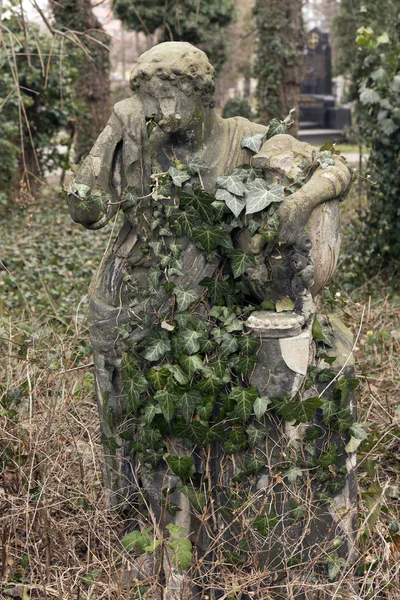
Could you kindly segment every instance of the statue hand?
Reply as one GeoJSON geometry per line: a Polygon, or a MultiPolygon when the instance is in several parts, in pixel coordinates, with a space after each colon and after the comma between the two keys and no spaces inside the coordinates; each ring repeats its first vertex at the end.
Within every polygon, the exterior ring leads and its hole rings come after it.
{"type": "Polygon", "coordinates": [[[278,211],[278,214],[280,218],[279,237],[279,243],[286,246],[294,244],[297,239],[304,229],[311,215],[313,207],[311,203],[301,193],[297,192],[292,195],[287,197],[282,203],[278,211]]]}

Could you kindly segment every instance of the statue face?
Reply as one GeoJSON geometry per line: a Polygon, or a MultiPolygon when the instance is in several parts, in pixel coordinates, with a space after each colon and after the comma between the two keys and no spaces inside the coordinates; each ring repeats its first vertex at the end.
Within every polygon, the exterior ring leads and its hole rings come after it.
{"type": "Polygon", "coordinates": [[[144,82],[140,85],[139,94],[145,108],[146,118],[152,118],[166,134],[182,132],[191,129],[196,121],[201,120],[204,109],[200,97],[193,94],[189,96],[169,81],[156,78],[152,78],[149,82],[144,82]]]}

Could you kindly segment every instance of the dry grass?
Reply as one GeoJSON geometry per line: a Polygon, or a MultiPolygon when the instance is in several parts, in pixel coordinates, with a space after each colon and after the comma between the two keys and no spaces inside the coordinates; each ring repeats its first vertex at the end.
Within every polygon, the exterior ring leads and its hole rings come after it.
{"type": "MultiPolygon", "coordinates": [[[[129,592],[120,573],[129,568],[130,559],[119,543],[124,527],[119,516],[108,509],[101,483],[101,457],[99,425],[94,394],[89,354],[78,350],[87,336],[82,308],[76,315],[78,299],[88,285],[87,274],[83,269],[81,279],[70,284],[77,286],[75,300],[60,313],[42,262],[37,287],[23,292],[19,301],[5,295],[1,304],[0,339],[0,449],[1,453],[0,494],[0,597],[76,600],[126,600],[143,597],[143,588],[137,583],[129,592]],[[31,308],[40,304],[40,311],[31,308]]],[[[353,331],[361,329],[357,351],[357,372],[361,382],[359,393],[359,420],[368,422],[369,438],[360,446],[358,473],[360,486],[359,555],[354,569],[344,572],[338,582],[330,585],[314,582],[300,583],[309,598],[332,598],[394,600],[400,598],[400,414],[399,406],[400,366],[400,300],[391,294],[389,285],[377,280],[373,296],[363,288],[342,294],[353,331]],[[353,588],[343,591],[350,582],[353,588]]],[[[255,598],[268,599],[264,573],[239,568],[227,572],[220,598],[239,598],[251,580],[255,598]]],[[[26,232],[23,219],[12,235],[25,249],[20,271],[12,273],[17,283],[28,276],[31,242],[38,237],[37,229],[26,232]]],[[[295,598],[291,583],[282,592],[286,598],[295,598]]],[[[93,258],[81,247],[82,265],[93,258]]],[[[63,239],[67,216],[56,233],[63,239]]],[[[65,280],[67,267],[58,275],[65,280]]],[[[5,285],[8,272],[3,270],[5,285]]],[[[61,286],[63,298],[67,291],[61,286]]]]}

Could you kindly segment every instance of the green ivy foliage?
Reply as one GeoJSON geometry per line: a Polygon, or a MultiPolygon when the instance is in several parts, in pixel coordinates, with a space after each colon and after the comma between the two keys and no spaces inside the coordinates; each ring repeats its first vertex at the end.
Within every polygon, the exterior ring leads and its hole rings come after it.
{"type": "Polygon", "coordinates": [[[152,34],[157,29],[162,28],[162,41],[168,41],[172,40],[189,42],[205,51],[216,70],[220,71],[227,58],[230,45],[230,36],[226,29],[234,22],[236,17],[235,0],[207,0],[207,2],[199,2],[195,0],[176,0],[159,2],[158,0],[137,0],[134,5],[128,0],[113,0],[112,4],[114,13],[128,29],[152,34]]]}
{"type": "Polygon", "coordinates": [[[65,144],[71,142],[68,133],[79,110],[72,87],[78,71],[73,65],[73,57],[66,56],[59,38],[53,41],[51,37],[42,34],[34,23],[26,23],[26,40],[23,32],[21,17],[17,10],[10,7],[3,16],[3,46],[0,52],[0,129],[3,133],[0,137],[0,153],[2,157],[0,165],[0,191],[10,193],[12,186],[18,184],[18,180],[22,173],[24,154],[27,169],[40,176],[57,168],[66,168],[68,164],[68,150],[60,148],[65,134],[65,144]],[[33,143],[39,165],[36,164],[32,143],[33,143]]]}
{"type": "Polygon", "coordinates": [[[361,51],[361,65],[358,81],[358,95],[357,114],[364,138],[371,148],[368,166],[368,172],[373,183],[368,192],[370,204],[367,218],[364,222],[361,234],[363,243],[368,246],[365,256],[365,263],[370,270],[389,263],[393,259],[400,259],[400,239],[399,235],[400,203],[399,199],[400,189],[400,70],[398,58],[400,51],[400,20],[396,25],[380,35],[375,34],[371,29],[362,28],[358,31],[357,42],[361,51]]]}
{"type": "MultiPolygon", "coordinates": [[[[311,422],[319,410],[326,425],[347,434],[355,421],[344,405],[349,390],[339,379],[335,399],[329,401],[317,396],[270,398],[261,395],[249,380],[257,364],[260,340],[245,330],[245,320],[255,310],[265,308],[255,301],[242,275],[256,264],[254,256],[233,246],[237,233],[247,228],[251,237],[258,231],[265,232],[268,241],[276,240],[278,231],[277,206],[284,198],[286,188],[276,183],[267,184],[258,170],[249,165],[237,166],[230,175],[218,177],[216,195],[207,194],[201,187],[201,172],[205,167],[195,154],[185,166],[179,160],[165,173],[156,172],[150,211],[146,213],[147,226],[152,233],[144,253],[159,262],[161,269],[149,269],[147,288],[140,290],[127,268],[125,276],[126,292],[133,308],[139,300],[158,307],[165,292],[170,299],[170,309],[162,314],[157,328],[145,312],[137,315],[141,326],[152,326],[153,331],[123,356],[122,369],[126,398],[122,420],[123,437],[145,465],[155,468],[164,458],[170,468],[186,485],[197,471],[191,455],[206,445],[223,440],[226,454],[253,448],[256,454],[237,476],[241,478],[256,475],[266,463],[257,452],[267,436],[266,416],[272,410],[284,420],[297,424],[311,422]],[[209,263],[220,266],[212,277],[205,277],[199,284],[204,287],[193,291],[173,283],[173,275],[183,275],[183,251],[179,243],[180,236],[187,236],[202,252],[209,263]],[[162,442],[169,435],[180,438],[187,448],[187,456],[171,456],[162,442]]],[[[330,329],[316,324],[315,336],[323,348],[331,346],[330,329]]],[[[242,140],[242,145],[255,153],[259,151],[264,136],[257,134],[242,140]]],[[[330,382],[336,376],[332,371],[316,369],[309,382],[330,382]]],[[[142,208],[137,205],[135,219],[141,228],[142,208]]],[[[121,335],[128,341],[130,332],[121,330],[121,335]]],[[[104,398],[105,419],[109,418],[107,403],[104,398]]],[[[293,480],[295,471],[287,476],[293,480]]]]}
{"type": "Polygon", "coordinates": [[[362,142],[371,148],[367,170],[372,183],[367,186],[368,210],[360,212],[360,222],[353,225],[353,243],[348,261],[352,263],[349,270],[354,272],[354,258],[358,264],[358,271],[367,276],[388,265],[393,266],[400,256],[400,241],[398,224],[400,216],[399,190],[400,172],[400,70],[398,58],[400,51],[400,21],[396,4],[390,1],[379,3],[361,1],[354,3],[343,2],[341,12],[336,22],[336,27],[342,49],[338,66],[353,77],[348,99],[356,101],[356,126],[362,142]],[[347,28],[341,29],[346,18],[347,28]]]}

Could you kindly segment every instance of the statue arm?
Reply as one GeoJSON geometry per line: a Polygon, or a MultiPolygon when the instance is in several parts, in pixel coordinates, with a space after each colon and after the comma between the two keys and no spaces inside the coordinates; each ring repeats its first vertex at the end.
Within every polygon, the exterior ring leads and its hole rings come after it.
{"type": "Polygon", "coordinates": [[[113,184],[118,177],[118,173],[121,169],[121,156],[122,128],[121,123],[114,111],[113,112],[108,123],[96,141],[88,156],[84,160],[70,187],[68,198],[68,203],[71,219],[89,229],[99,229],[107,223],[117,211],[120,190],[114,188],[113,184]]]}
{"type": "Polygon", "coordinates": [[[319,167],[315,169],[319,153],[310,145],[300,141],[287,134],[280,134],[273,137],[266,141],[258,154],[253,157],[253,165],[264,169],[264,174],[276,177],[286,185],[304,181],[299,189],[291,195],[286,197],[279,208],[280,224],[279,240],[281,244],[290,245],[294,243],[305,227],[314,209],[320,204],[341,197],[348,191],[352,179],[350,169],[342,158],[334,156],[334,164],[325,168],[319,167]],[[311,172],[311,176],[306,175],[311,172]]]}
{"type": "Polygon", "coordinates": [[[68,196],[68,203],[71,216],[74,221],[80,223],[86,228],[94,230],[101,228],[116,214],[119,208],[127,208],[120,202],[123,193],[128,185],[134,185],[140,193],[143,176],[141,174],[143,170],[140,159],[145,151],[147,140],[146,126],[142,104],[136,97],[132,97],[120,102],[115,105],[111,116],[106,126],[99,136],[89,154],[83,162],[71,186],[68,196]]]}
{"type": "Polygon", "coordinates": [[[298,190],[290,196],[286,197],[279,209],[280,223],[279,240],[281,244],[290,245],[294,243],[306,225],[313,211],[319,204],[342,197],[346,194],[350,187],[352,178],[350,170],[346,163],[339,158],[335,158],[335,164],[322,169],[321,166],[314,172],[309,180],[298,190]]]}

